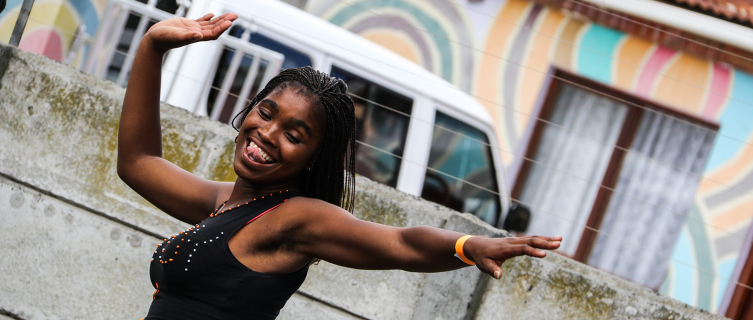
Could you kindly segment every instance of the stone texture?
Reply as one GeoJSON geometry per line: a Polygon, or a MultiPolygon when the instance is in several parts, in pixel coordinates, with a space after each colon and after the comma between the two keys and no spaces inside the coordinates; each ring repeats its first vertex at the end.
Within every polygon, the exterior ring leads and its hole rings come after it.
{"type": "Polygon", "coordinates": [[[152,288],[148,276],[148,265],[152,252],[159,240],[100,216],[0,177],[0,265],[0,308],[23,319],[140,319],[145,315],[151,299],[152,288]]]}
{"type": "Polygon", "coordinates": [[[331,307],[318,301],[311,299],[300,294],[294,294],[280,313],[278,320],[320,319],[343,320],[351,320],[364,319],[348,313],[331,307]]]}
{"type": "Polygon", "coordinates": [[[490,277],[489,283],[476,319],[620,319],[723,319],[723,317],[711,314],[678,301],[658,294],[646,287],[622,279],[551,252],[545,259],[521,257],[506,261],[502,266],[503,276],[499,282],[490,277]]]}
{"type": "MultiPolygon", "coordinates": [[[[121,182],[114,169],[117,152],[116,137],[123,89],[48,59],[0,44],[0,219],[0,318],[25,319],[139,319],[147,313],[153,289],[148,278],[148,260],[162,235],[173,234],[185,226],[155,208],[121,182]]],[[[347,269],[324,262],[312,267],[307,281],[281,312],[281,319],[722,319],[665,297],[657,296],[653,291],[552,253],[545,259],[517,258],[503,264],[503,279],[498,282],[470,267],[447,273],[425,274],[396,271],[366,271],[347,269]]],[[[231,165],[235,133],[230,127],[163,104],[162,115],[164,156],[187,170],[207,179],[231,181],[235,178],[231,165]]],[[[362,219],[400,227],[427,225],[487,236],[507,236],[506,232],[490,227],[469,214],[462,214],[358,177],[355,215],[362,219]]]]}
{"type": "MultiPolygon", "coordinates": [[[[416,320],[425,319],[471,319],[475,313],[485,290],[488,276],[473,266],[449,272],[427,274],[421,295],[412,318],[416,320]]],[[[470,214],[453,213],[443,228],[464,233],[492,237],[508,236],[507,232],[492,227],[470,214]]]]}
{"type": "MultiPolygon", "coordinates": [[[[116,171],[117,147],[117,133],[124,89],[109,81],[103,81],[51,61],[44,57],[26,53],[12,47],[1,46],[0,56],[8,57],[7,66],[0,83],[0,137],[5,152],[0,153],[0,173],[27,182],[44,190],[53,190],[61,196],[94,209],[158,235],[169,235],[186,228],[184,224],[163,214],[124,184],[118,177],[116,171]]],[[[234,180],[230,159],[225,154],[232,148],[235,131],[231,128],[214,121],[197,117],[181,109],[162,106],[163,156],[187,170],[209,179],[220,180],[234,180]]]]}

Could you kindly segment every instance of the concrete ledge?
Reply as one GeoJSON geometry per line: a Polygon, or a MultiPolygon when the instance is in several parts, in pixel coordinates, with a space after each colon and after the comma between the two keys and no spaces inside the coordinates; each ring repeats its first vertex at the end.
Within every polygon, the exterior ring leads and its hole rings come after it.
{"type": "Polygon", "coordinates": [[[723,317],[712,314],[659,294],[648,288],[628,281],[556,254],[550,254],[544,259],[535,259],[527,257],[519,257],[503,264],[503,277],[499,282],[491,278],[476,319],[673,319],[723,319],[723,317]]]}
{"type": "Polygon", "coordinates": [[[0,177],[0,240],[0,271],[0,308],[23,319],[76,319],[85,314],[87,319],[115,319],[140,318],[146,314],[151,298],[152,289],[147,270],[152,251],[160,241],[138,231],[116,223],[49,196],[0,177]]]}

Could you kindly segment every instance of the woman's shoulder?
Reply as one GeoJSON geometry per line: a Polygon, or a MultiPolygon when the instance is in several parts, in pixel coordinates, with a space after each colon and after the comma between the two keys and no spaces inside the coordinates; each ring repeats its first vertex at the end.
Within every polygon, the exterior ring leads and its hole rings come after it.
{"type": "Polygon", "coordinates": [[[338,206],[319,199],[303,196],[296,196],[291,198],[286,201],[290,207],[294,207],[307,209],[312,210],[345,210],[338,206]]]}
{"type": "Polygon", "coordinates": [[[305,220],[312,219],[316,219],[322,215],[326,215],[328,217],[343,215],[352,216],[349,212],[338,206],[319,199],[302,196],[299,196],[288,199],[285,204],[286,209],[298,218],[301,218],[305,220]]]}

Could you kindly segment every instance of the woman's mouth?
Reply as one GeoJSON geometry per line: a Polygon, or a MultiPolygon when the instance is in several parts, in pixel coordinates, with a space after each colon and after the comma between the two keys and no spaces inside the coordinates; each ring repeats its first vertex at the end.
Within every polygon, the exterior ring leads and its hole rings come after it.
{"type": "Polygon", "coordinates": [[[267,154],[260,148],[250,139],[246,148],[246,152],[249,158],[256,162],[266,164],[270,164],[275,162],[274,158],[267,154]]]}

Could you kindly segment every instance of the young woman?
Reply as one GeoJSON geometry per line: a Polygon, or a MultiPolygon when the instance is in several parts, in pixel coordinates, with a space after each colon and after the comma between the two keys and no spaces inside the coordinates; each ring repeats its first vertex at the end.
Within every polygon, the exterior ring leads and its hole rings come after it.
{"type": "Polygon", "coordinates": [[[162,158],[159,106],[160,71],[163,56],[168,50],[195,42],[214,40],[230,27],[237,14],[224,14],[215,18],[208,14],[197,20],[175,18],[157,23],[146,33],[137,51],[124,100],[119,131],[118,174],[129,186],[163,211],[194,226],[166,240],[156,249],[150,268],[151,279],[156,291],[147,319],[274,319],[289,298],[300,286],[312,261],[321,259],[343,266],[362,269],[399,269],[418,272],[436,272],[457,269],[474,263],[481,271],[500,279],[500,266],[506,259],[521,255],[545,257],[544,249],[558,249],[562,237],[531,237],[492,239],[466,236],[460,233],[425,226],[397,228],[359,220],[352,216],[354,192],[354,158],[349,149],[354,148],[355,120],[352,100],[346,95],[346,83],[308,67],[283,71],[268,84],[241,114],[233,167],[238,176],[235,183],[207,181],[183,170],[162,158]]]}

